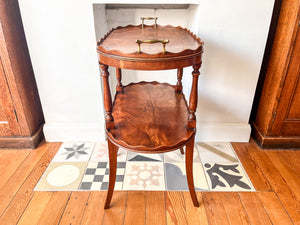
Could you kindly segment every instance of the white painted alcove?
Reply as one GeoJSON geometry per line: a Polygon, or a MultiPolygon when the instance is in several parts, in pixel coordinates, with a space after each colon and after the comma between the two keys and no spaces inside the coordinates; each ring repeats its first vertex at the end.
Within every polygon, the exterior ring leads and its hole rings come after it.
{"type": "MultiPolygon", "coordinates": [[[[101,141],[105,139],[104,126],[104,114],[100,76],[97,59],[96,46],[96,40],[103,35],[113,26],[132,24],[140,24],[140,16],[157,16],[160,25],[168,24],[186,26],[197,34],[205,43],[202,67],[200,71],[197,117],[197,141],[230,141],[245,142],[249,140],[251,128],[248,122],[271,19],[274,0],[193,0],[189,1],[147,0],[143,1],[131,0],[122,1],[86,0],[19,0],[23,23],[45,117],[44,133],[47,141],[101,141]],[[111,4],[140,4],[135,9],[123,8],[111,4]],[[170,4],[167,9],[156,4],[170,4]],[[152,9],[148,4],[154,4],[152,9]]],[[[135,80],[153,80],[166,81],[172,83],[176,83],[176,72],[172,71],[166,77],[165,72],[152,73],[124,71],[123,80],[125,84],[135,80]]],[[[191,81],[190,69],[185,69],[183,80],[185,94],[189,93],[191,81]]],[[[111,79],[111,87],[115,85],[115,80],[111,79]]],[[[112,70],[111,78],[115,77],[112,70]]]]}

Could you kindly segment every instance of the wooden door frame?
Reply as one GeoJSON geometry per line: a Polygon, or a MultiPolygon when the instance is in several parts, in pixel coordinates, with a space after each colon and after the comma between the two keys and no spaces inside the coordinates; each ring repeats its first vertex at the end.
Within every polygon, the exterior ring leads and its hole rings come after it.
{"type": "Polygon", "coordinates": [[[261,93],[259,102],[254,104],[254,108],[257,107],[255,115],[251,122],[252,126],[252,135],[262,147],[268,148],[271,147],[300,147],[300,137],[281,137],[276,134],[272,133],[272,129],[276,116],[278,105],[282,91],[283,85],[285,81],[288,67],[290,60],[297,32],[299,20],[299,8],[300,0],[282,0],[281,4],[281,8],[271,53],[261,93]]]}
{"type": "Polygon", "coordinates": [[[0,55],[7,83],[13,104],[13,108],[15,109],[13,116],[16,116],[20,132],[18,135],[14,134],[10,136],[0,136],[0,148],[35,148],[43,138],[43,131],[42,131],[44,120],[42,109],[35,79],[24,31],[18,0],[2,0],[0,3],[0,46],[1,50],[0,55]]]}

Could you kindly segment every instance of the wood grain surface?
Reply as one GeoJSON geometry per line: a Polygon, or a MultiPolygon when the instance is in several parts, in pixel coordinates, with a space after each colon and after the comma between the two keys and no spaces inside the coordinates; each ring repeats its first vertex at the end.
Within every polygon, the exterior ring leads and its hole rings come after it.
{"type": "Polygon", "coordinates": [[[133,191],[129,191],[128,193],[127,200],[127,208],[125,212],[124,225],[143,224],[145,224],[146,218],[146,192],[133,191]],[[136,201],[136,199],[139,199],[139,201],[136,201]]]}
{"type": "Polygon", "coordinates": [[[270,225],[272,224],[270,220],[266,211],[265,210],[263,205],[260,201],[258,197],[255,193],[241,193],[239,194],[242,201],[242,203],[247,212],[247,214],[250,220],[253,225],[259,225],[263,224],[266,225],[270,225]]]}
{"type": "Polygon", "coordinates": [[[180,192],[170,191],[166,193],[166,206],[167,224],[170,225],[188,225],[187,218],[185,207],[185,202],[183,196],[184,195],[180,192]]]}
{"type": "MultiPolygon", "coordinates": [[[[39,204],[39,207],[43,207],[44,208],[43,212],[39,215],[33,215],[39,217],[39,221],[35,224],[59,224],[59,222],[62,216],[66,206],[68,204],[71,193],[72,192],[64,191],[61,191],[57,192],[53,192],[51,198],[46,205],[43,205],[39,204]]],[[[32,214],[36,213],[33,210],[32,214]]]]}
{"type": "Polygon", "coordinates": [[[251,223],[249,219],[246,211],[237,192],[228,192],[224,193],[220,192],[218,194],[221,200],[226,212],[230,225],[251,225],[251,223]]]}
{"type": "Polygon", "coordinates": [[[0,189],[4,188],[3,187],[18,168],[18,164],[19,166],[29,154],[30,152],[30,150],[21,150],[23,151],[17,150],[10,150],[8,151],[0,150],[0,172],[1,176],[0,183],[0,189]]]}
{"type": "Polygon", "coordinates": [[[271,185],[270,184],[266,178],[265,180],[265,176],[263,172],[260,167],[256,164],[255,159],[248,153],[248,149],[246,145],[243,143],[232,143],[233,146],[243,166],[247,172],[247,174],[249,177],[256,191],[271,191],[272,189],[271,185]]]}
{"type": "Polygon", "coordinates": [[[162,225],[166,225],[165,203],[165,193],[162,191],[150,191],[146,193],[146,224],[153,224],[162,225]]]}
{"type": "Polygon", "coordinates": [[[126,206],[127,200],[127,193],[123,191],[116,191],[113,196],[112,199],[111,207],[110,208],[105,210],[105,212],[102,225],[112,225],[110,224],[119,225],[123,225],[124,223],[125,212],[126,210],[127,204],[126,206]]]}
{"type": "Polygon", "coordinates": [[[88,200],[86,204],[86,208],[85,210],[82,218],[81,225],[95,225],[102,224],[103,220],[104,212],[104,203],[106,195],[106,194],[107,193],[99,191],[101,192],[90,192],[90,195],[88,200]]]}
{"type": "Polygon", "coordinates": [[[128,85],[123,88],[124,92],[117,94],[113,105],[113,111],[112,113],[116,129],[110,130],[109,135],[118,144],[126,148],[143,151],[152,151],[153,154],[156,151],[174,149],[179,146],[184,144],[193,137],[194,131],[187,129],[188,111],[184,96],[180,93],[175,92],[175,87],[166,84],[152,83],[141,82],[143,83],[128,85]]]}
{"type": "MultiPolygon", "coordinates": [[[[132,26],[131,25],[124,27],[118,27],[110,32],[107,37],[100,41],[100,45],[108,52],[113,51],[117,51],[125,54],[136,53],[138,49],[138,44],[137,46],[136,40],[149,40],[153,39],[162,40],[169,40],[169,42],[166,46],[166,51],[172,53],[179,53],[184,51],[188,49],[195,50],[201,46],[200,40],[195,37],[192,33],[187,30],[180,27],[166,26],[162,26],[158,25],[156,29],[155,26],[149,26],[145,25],[143,29],[141,25],[137,26],[132,26]]],[[[161,43],[147,44],[146,43],[141,45],[142,52],[151,55],[162,53],[163,48],[161,43]]]]}
{"type": "Polygon", "coordinates": [[[300,9],[300,0],[283,0],[278,2],[281,6],[276,32],[268,65],[267,70],[261,77],[264,81],[259,100],[254,105],[252,127],[253,125],[253,138],[264,148],[300,148],[300,94],[300,53],[300,33],[299,29],[300,9]]]}
{"type": "Polygon", "coordinates": [[[35,148],[41,142],[43,135],[34,136],[38,130],[42,133],[40,127],[44,124],[44,119],[31,61],[27,45],[19,7],[18,0],[12,0],[10,1],[0,1],[0,91],[0,121],[9,123],[0,123],[0,148],[35,148]]]}
{"type": "Polygon", "coordinates": [[[90,193],[91,192],[87,192],[84,191],[80,192],[72,192],[67,206],[65,209],[60,221],[61,224],[65,224],[80,225],[81,223],[83,214],[86,208],[86,203],[88,200],[90,193]]]}
{"type": "Polygon", "coordinates": [[[188,30],[180,27],[164,26],[160,26],[156,29],[152,26],[147,26],[143,29],[139,26],[134,26],[130,25],[126,27],[117,27],[109,32],[97,43],[98,47],[97,48],[99,60],[100,63],[117,68],[139,70],[159,70],[176,69],[190,66],[201,63],[204,43],[195,35],[188,30]],[[169,41],[166,47],[166,52],[163,52],[163,48],[161,43],[142,43],[140,54],[138,51],[137,39],[150,40],[161,38],[169,35],[169,41]]]}
{"type": "Polygon", "coordinates": [[[1,23],[0,30],[0,49],[1,59],[7,82],[10,89],[11,97],[18,117],[18,121],[21,132],[20,134],[24,136],[29,136],[36,131],[39,126],[44,123],[44,119],[33,70],[25,36],[19,5],[17,0],[12,0],[8,2],[6,1],[0,1],[0,19],[1,23]]]}
{"type": "Polygon", "coordinates": [[[202,193],[203,201],[204,202],[207,215],[207,218],[210,225],[217,225],[221,224],[226,225],[230,225],[227,216],[222,200],[219,194],[215,192],[205,192],[207,193],[202,193]]]}
{"type": "MultiPolygon", "coordinates": [[[[32,197],[34,193],[33,190],[42,175],[47,167],[49,163],[52,158],[56,153],[58,149],[57,149],[61,144],[56,143],[56,145],[51,148],[47,148],[43,155],[39,159],[37,163],[31,167],[32,169],[28,175],[29,176],[23,176],[27,174],[23,172],[25,171],[20,170],[22,176],[17,178],[25,179],[22,183],[22,187],[17,190],[17,193],[15,193],[16,189],[13,192],[10,190],[6,192],[0,192],[5,194],[5,198],[1,198],[1,209],[2,213],[5,205],[2,201],[3,199],[7,200],[11,200],[9,206],[5,210],[0,219],[0,224],[16,224],[19,219],[22,215],[32,197]],[[6,198],[8,192],[10,192],[9,198],[6,198]]],[[[16,183],[11,184],[16,186],[16,183]]],[[[20,186],[18,184],[15,188],[20,186]]],[[[47,146],[50,147],[50,145],[47,146]]]]}
{"type": "Polygon", "coordinates": [[[208,221],[207,219],[206,212],[204,204],[202,197],[202,194],[199,192],[197,192],[197,198],[199,202],[199,207],[194,207],[193,203],[194,202],[190,201],[190,193],[188,192],[183,192],[183,194],[185,202],[186,211],[188,223],[190,225],[200,225],[198,224],[204,225],[208,225],[208,221]]]}

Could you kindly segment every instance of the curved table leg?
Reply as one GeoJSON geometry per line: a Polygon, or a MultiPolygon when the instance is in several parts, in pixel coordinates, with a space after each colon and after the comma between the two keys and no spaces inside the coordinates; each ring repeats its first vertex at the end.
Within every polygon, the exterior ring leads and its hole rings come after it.
{"type": "Polygon", "coordinates": [[[105,204],[104,209],[108,209],[111,201],[114,189],[116,177],[117,161],[117,155],[118,149],[110,140],[106,140],[108,141],[109,161],[109,185],[106,200],[105,204]]]}
{"type": "Polygon", "coordinates": [[[187,180],[190,193],[193,203],[195,207],[199,207],[199,205],[196,194],[194,185],[193,174],[193,161],[194,143],[194,137],[186,146],[186,158],[185,162],[186,166],[187,180]]]}

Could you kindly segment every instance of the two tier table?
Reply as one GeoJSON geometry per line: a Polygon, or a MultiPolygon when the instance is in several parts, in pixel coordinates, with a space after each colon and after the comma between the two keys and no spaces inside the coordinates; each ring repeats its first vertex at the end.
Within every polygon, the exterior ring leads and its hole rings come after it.
{"type": "Polygon", "coordinates": [[[194,206],[199,206],[195,191],[193,179],[193,153],[196,130],[196,118],[195,114],[197,105],[197,91],[199,71],[202,62],[203,42],[188,30],[181,27],[167,26],[161,26],[156,24],[149,26],[143,24],[136,26],[117,27],[106,34],[97,44],[97,49],[103,82],[103,91],[105,111],[106,131],[108,142],[110,172],[109,177],[109,186],[106,199],[105,208],[109,208],[115,184],[117,161],[117,154],[119,147],[131,151],[143,153],[160,153],[177,150],[184,154],[183,147],[186,146],[185,159],[188,186],[194,206]],[[177,69],[177,85],[154,82],[143,82],[133,83],[123,86],[121,82],[121,69],[138,70],[165,70],[165,76],[170,76],[168,69],[177,69]],[[182,90],[182,82],[183,68],[193,66],[193,80],[188,104],[182,90]],[[113,103],[110,91],[108,66],[115,67],[117,80],[116,93],[113,103]]]}

